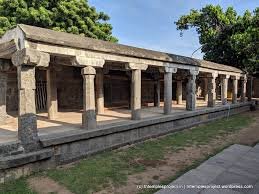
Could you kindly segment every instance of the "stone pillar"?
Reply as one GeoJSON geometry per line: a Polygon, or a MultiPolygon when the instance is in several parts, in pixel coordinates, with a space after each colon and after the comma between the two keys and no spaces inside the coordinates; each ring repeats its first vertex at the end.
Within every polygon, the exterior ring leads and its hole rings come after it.
{"type": "Polygon", "coordinates": [[[216,103],[216,79],[218,75],[218,74],[213,73],[208,77],[207,81],[208,79],[208,107],[215,107],[216,103]]]}
{"type": "Polygon", "coordinates": [[[17,67],[18,87],[18,96],[19,100],[18,113],[18,138],[22,143],[26,150],[36,150],[40,147],[39,144],[39,140],[37,128],[36,106],[35,105],[35,92],[36,88],[35,77],[35,67],[33,66],[22,65],[17,67]]]}
{"type": "Polygon", "coordinates": [[[154,106],[156,107],[160,107],[160,80],[159,79],[155,81],[154,88],[154,106]]]}
{"type": "Polygon", "coordinates": [[[245,102],[246,100],[246,89],[247,81],[246,77],[244,78],[242,78],[241,81],[241,102],[245,102]]]}
{"type": "Polygon", "coordinates": [[[95,129],[97,127],[95,103],[95,97],[94,80],[96,73],[96,71],[94,67],[88,66],[83,68],[82,69],[81,73],[83,77],[83,105],[82,124],[83,128],[87,130],[91,129],[95,129]]]}
{"type": "Polygon", "coordinates": [[[253,77],[249,76],[251,77],[248,77],[247,92],[248,101],[251,101],[252,100],[253,92],[253,77]]]}
{"type": "Polygon", "coordinates": [[[36,106],[35,103],[35,92],[36,88],[35,77],[35,72],[36,66],[46,68],[49,64],[50,58],[49,54],[40,52],[36,50],[27,48],[18,51],[12,55],[12,60],[13,64],[17,67],[18,91],[18,97],[19,101],[18,106],[18,138],[25,149],[26,152],[34,151],[35,150],[40,149],[40,145],[37,128],[36,106]]]}
{"type": "Polygon", "coordinates": [[[232,104],[236,104],[237,103],[237,99],[238,87],[238,79],[240,79],[236,76],[232,76],[232,82],[233,80],[232,89],[232,104]]]}
{"type": "Polygon", "coordinates": [[[206,78],[204,78],[204,101],[207,102],[208,102],[208,79],[206,78]]]}
{"type": "Polygon", "coordinates": [[[168,71],[165,71],[164,76],[164,114],[169,114],[171,113],[172,105],[172,72],[168,71]]]}
{"type": "Polygon", "coordinates": [[[0,72],[0,125],[2,125],[6,123],[7,116],[6,109],[6,97],[7,81],[7,74],[3,72],[4,73],[0,72]]]}
{"type": "Polygon", "coordinates": [[[182,91],[183,93],[182,88],[182,80],[177,80],[177,87],[176,96],[177,104],[182,104],[182,94],[183,96],[182,91]]]}
{"type": "Polygon", "coordinates": [[[97,114],[103,114],[104,112],[104,94],[103,77],[103,69],[99,68],[98,70],[97,68],[96,75],[96,100],[97,100],[96,104],[97,110],[97,114]]]}
{"type": "Polygon", "coordinates": [[[56,74],[56,72],[54,68],[48,68],[46,72],[47,76],[46,75],[47,81],[47,101],[48,117],[51,121],[52,120],[57,118],[58,109],[57,92],[56,74]]]}
{"type": "Polygon", "coordinates": [[[187,94],[186,99],[186,110],[190,111],[194,111],[196,107],[196,76],[198,75],[198,71],[190,71],[190,74],[188,76],[188,80],[186,89],[187,94]]]}
{"type": "Polygon", "coordinates": [[[170,64],[166,64],[166,65],[163,70],[164,74],[164,114],[170,114],[172,109],[172,74],[177,72],[177,68],[170,64]]]}
{"type": "Polygon", "coordinates": [[[221,78],[221,97],[222,105],[226,105],[227,103],[227,98],[228,84],[228,80],[230,76],[228,75],[222,75],[221,78]]]}
{"type": "Polygon", "coordinates": [[[126,69],[132,70],[131,71],[131,77],[132,75],[131,82],[131,119],[134,120],[140,120],[141,118],[141,70],[146,70],[148,67],[148,65],[144,64],[140,64],[130,63],[126,65],[126,69]]]}

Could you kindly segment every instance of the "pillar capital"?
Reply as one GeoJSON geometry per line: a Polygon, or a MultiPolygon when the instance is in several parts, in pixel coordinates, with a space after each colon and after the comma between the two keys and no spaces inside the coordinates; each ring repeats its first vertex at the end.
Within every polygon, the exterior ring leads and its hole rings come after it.
{"type": "Polygon", "coordinates": [[[197,76],[199,74],[199,70],[197,69],[190,69],[189,72],[189,77],[190,75],[193,76],[197,76]]]}
{"type": "Polygon", "coordinates": [[[162,66],[159,70],[160,72],[167,73],[177,73],[177,67],[175,65],[166,63],[163,68],[162,66]]]}
{"type": "Polygon", "coordinates": [[[81,74],[84,75],[95,75],[96,73],[96,69],[94,67],[88,66],[83,68],[82,67],[81,74]]]}
{"type": "Polygon", "coordinates": [[[218,77],[218,73],[214,72],[207,74],[207,78],[211,78],[216,79],[218,77]]]}
{"type": "Polygon", "coordinates": [[[126,69],[133,70],[145,70],[149,67],[148,66],[147,64],[133,63],[127,63],[126,65],[126,69]]]}
{"type": "Polygon", "coordinates": [[[84,56],[74,56],[71,61],[71,62],[73,66],[84,67],[89,66],[93,67],[97,67],[102,68],[104,66],[105,62],[105,60],[103,59],[91,58],[84,56]]]}
{"type": "Polygon", "coordinates": [[[12,58],[12,62],[15,66],[26,65],[31,66],[48,67],[49,65],[50,59],[50,55],[47,53],[41,52],[31,48],[25,48],[21,50],[19,50],[13,54],[12,58]]]}

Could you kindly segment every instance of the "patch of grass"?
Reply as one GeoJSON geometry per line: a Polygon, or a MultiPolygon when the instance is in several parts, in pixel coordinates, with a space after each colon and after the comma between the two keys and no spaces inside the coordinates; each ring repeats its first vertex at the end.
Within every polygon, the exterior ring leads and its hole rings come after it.
{"type": "Polygon", "coordinates": [[[24,178],[20,178],[22,179],[19,179],[15,181],[9,182],[4,184],[0,184],[0,194],[37,194],[31,190],[30,189],[25,179],[24,178]]]}
{"type": "Polygon", "coordinates": [[[66,169],[60,169],[48,171],[47,175],[53,179],[66,186],[70,190],[75,193],[91,193],[95,191],[98,191],[111,184],[115,186],[118,186],[126,183],[128,175],[144,171],[146,167],[150,166],[159,165],[161,160],[163,160],[166,154],[177,151],[191,145],[201,145],[209,143],[213,139],[221,137],[224,135],[231,133],[249,125],[252,120],[250,117],[242,115],[238,115],[226,119],[222,119],[208,124],[195,127],[189,130],[182,131],[154,140],[150,140],[132,147],[122,150],[111,151],[92,156],[80,162],[73,167],[66,169]]]}

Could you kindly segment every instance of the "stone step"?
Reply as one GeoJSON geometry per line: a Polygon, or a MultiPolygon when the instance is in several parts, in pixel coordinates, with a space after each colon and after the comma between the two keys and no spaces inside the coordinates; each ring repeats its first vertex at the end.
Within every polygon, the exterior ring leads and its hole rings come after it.
{"type": "Polygon", "coordinates": [[[4,157],[7,156],[20,154],[24,152],[24,150],[20,143],[20,141],[14,141],[6,143],[1,143],[0,146],[0,157],[4,157]]]}

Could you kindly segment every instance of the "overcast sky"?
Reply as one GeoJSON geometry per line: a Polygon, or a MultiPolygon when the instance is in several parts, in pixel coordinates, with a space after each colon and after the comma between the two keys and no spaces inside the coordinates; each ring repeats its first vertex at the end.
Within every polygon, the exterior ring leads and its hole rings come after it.
{"type": "MultiPolygon", "coordinates": [[[[187,56],[191,56],[192,52],[198,48],[199,48],[198,36],[195,30],[185,31],[183,37],[180,37],[180,32],[176,30],[176,27],[174,23],[181,15],[188,13],[191,8],[198,9],[203,7],[207,4],[218,4],[225,8],[232,5],[239,14],[243,14],[246,9],[251,11],[259,6],[259,0],[89,0],[89,3],[93,6],[95,6],[98,11],[102,11],[108,14],[111,18],[110,22],[113,27],[113,34],[119,39],[119,43],[144,48],[161,51],[187,56]]],[[[196,58],[202,58],[202,53],[198,52],[193,56],[196,58]]]]}

